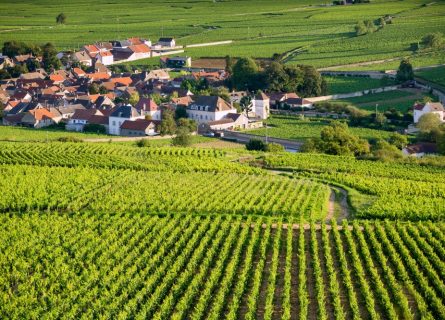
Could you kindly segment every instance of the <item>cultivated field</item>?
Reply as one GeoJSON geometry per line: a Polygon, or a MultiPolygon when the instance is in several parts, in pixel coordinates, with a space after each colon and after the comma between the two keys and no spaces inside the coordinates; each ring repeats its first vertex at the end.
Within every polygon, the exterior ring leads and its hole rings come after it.
{"type": "MultiPolygon", "coordinates": [[[[51,41],[60,49],[75,49],[89,42],[136,36],[148,37],[155,41],[161,36],[175,36],[181,45],[214,41],[233,40],[233,44],[211,47],[186,49],[186,53],[195,57],[222,57],[226,55],[239,56],[270,57],[275,53],[281,53],[301,48],[302,53],[288,57],[289,63],[302,63],[322,67],[412,55],[412,44],[416,44],[425,34],[438,31],[445,32],[445,3],[441,1],[418,0],[390,1],[376,0],[368,4],[348,6],[326,6],[326,1],[312,0],[295,1],[289,0],[272,1],[268,0],[240,1],[172,1],[167,4],[163,1],[115,1],[101,0],[93,2],[84,0],[74,2],[63,0],[56,2],[46,0],[30,1],[19,1],[3,0],[0,10],[0,42],[8,40],[19,40],[41,43],[51,41]],[[355,37],[354,27],[358,20],[375,20],[386,15],[393,16],[393,23],[371,34],[355,37]],[[66,25],[56,25],[55,18],[61,11],[67,15],[66,25]]],[[[420,60],[417,66],[433,64],[444,57],[442,52],[436,57],[420,60]]]]}
{"type": "Polygon", "coordinates": [[[326,81],[328,86],[328,94],[339,94],[357,92],[387,86],[394,85],[394,81],[388,79],[383,81],[380,79],[375,79],[364,77],[333,76],[325,76],[323,77],[326,81]]]}
{"type": "MultiPolygon", "coordinates": [[[[301,121],[297,116],[273,115],[267,122],[268,128],[263,127],[259,129],[250,130],[247,132],[257,135],[265,136],[266,134],[272,137],[294,140],[301,141],[311,138],[320,137],[321,130],[329,124],[330,120],[311,119],[307,118],[301,121]]],[[[385,138],[389,136],[392,132],[386,131],[355,127],[350,127],[349,130],[356,135],[362,138],[368,139],[385,138]]]]}
{"type": "Polygon", "coordinates": [[[127,214],[119,215],[38,213],[26,215],[3,215],[0,219],[0,247],[4,254],[0,256],[0,287],[6,294],[0,295],[0,317],[14,319],[45,318],[194,319],[413,319],[421,318],[440,319],[445,317],[443,298],[445,291],[443,224],[421,223],[408,224],[371,222],[349,224],[326,226],[282,225],[282,221],[260,218],[169,216],[155,216],[143,214],[127,214]]]}

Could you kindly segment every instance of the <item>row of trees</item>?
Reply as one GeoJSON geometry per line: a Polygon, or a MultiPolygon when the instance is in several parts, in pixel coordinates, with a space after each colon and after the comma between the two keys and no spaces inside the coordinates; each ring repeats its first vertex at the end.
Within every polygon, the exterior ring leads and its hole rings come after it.
{"type": "Polygon", "coordinates": [[[241,58],[232,66],[228,66],[232,75],[230,79],[229,87],[241,90],[257,91],[262,90],[284,92],[298,92],[302,97],[324,95],[327,91],[327,84],[316,69],[312,66],[296,65],[284,65],[280,62],[274,61],[264,68],[261,68],[256,61],[250,58],[241,58]]]}

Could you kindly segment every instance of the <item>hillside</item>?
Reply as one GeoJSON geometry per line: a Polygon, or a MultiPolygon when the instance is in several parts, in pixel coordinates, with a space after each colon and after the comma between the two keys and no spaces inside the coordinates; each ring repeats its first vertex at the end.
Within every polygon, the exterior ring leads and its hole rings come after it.
{"type": "MultiPolygon", "coordinates": [[[[445,1],[430,2],[426,0],[382,1],[346,6],[325,6],[326,2],[314,0],[296,1],[287,0],[275,1],[266,0],[244,1],[171,1],[167,4],[163,1],[121,1],[117,2],[101,0],[93,2],[83,0],[74,2],[63,0],[56,3],[49,1],[6,1],[2,2],[0,26],[0,43],[9,40],[43,43],[51,40],[59,49],[76,49],[90,42],[136,36],[147,37],[155,41],[161,36],[175,36],[179,45],[227,40],[233,40],[234,44],[212,47],[187,49],[186,53],[194,57],[205,56],[252,56],[260,58],[269,58],[275,53],[283,53],[301,48],[302,52],[296,55],[291,54],[287,59],[290,63],[300,63],[323,67],[412,55],[412,45],[417,43],[425,34],[440,31],[445,32],[445,1]],[[392,23],[373,33],[357,37],[353,29],[358,20],[376,20],[386,15],[393,16],[392,23]],[[55,18],[62,11],[67,17],[66,25],[56,25],[55,18]]],[[[443,62],[443,54],[422,57],[418,65],[428,65],[443,62]]]]}

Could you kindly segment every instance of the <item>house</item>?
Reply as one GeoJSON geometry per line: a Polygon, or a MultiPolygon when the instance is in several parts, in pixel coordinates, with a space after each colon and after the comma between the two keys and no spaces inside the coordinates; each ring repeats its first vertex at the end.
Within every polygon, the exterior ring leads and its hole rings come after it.
{"type": "Polygon", "coordinates": [[[150,98],[147,98],[141,97],[135,107],[142,115],[146,116],[150,116],[152,120],[161,120],[161,110],[154,100],[150,98]]]}
{"type": "Polygon", "coordinates": [[[222,119],[226,117],[229,113],[236,113],[236,109],[231,106],[228,102],[217,96],[198,96],[194,98],[194,102],[190,104],[187,108],[187,113],[188,117],[194,120],[199,123],[206,122],[217,121],[222,119]]]}
{"type": "Polygon", "coordinates": [[[134,54],[132,56],[133,60],[143,59],[146,58],[150,58],[151,56],[151,50],[149,46],[145,44],[138,44],[136,45],[131,45],[127,48],[134,54]]]}
{"type": "Polygon", "coordinates": [[[198,132],[203,133],[208,132],[212,130],[228,130],[245,129],[249,127],[249,119],[245,114],[231,113],[226,115],[226,117],[219,120],[213,121],[206,123],[200,123],[198,127],[198,132]]]}
{"type": "Polygon", "coordinates": [[[23,125],[24,125],[36,128],[41,128],[49,126],[57,122],[55,119],[55,115],[45,108],[39,108],[41,109],[36,109],[26,112],[21,121],[23,125]]]}
{"type": "Polygon", "coordinates": [[[266,95],[261,92],[254,96],[252,100],[252,111],[255,115],[258,118],[263,119],[267,119],[270,115],[270,98],[266,95]]]}
{"type": "Polygon", "coordinates": [[[6,56],[1,56],[0,54],[0,70],[3,69],[5,69],[9,67],[13,67],[14,65],[14,64],[13,60],[6,56]]]}
{"type": "Polygon", "coordinates": [[[121,135],[124,136],[144,136],[155,135],[157,134],[156,130],[157,126],[155,122],[150,120],[140,119],[134,120],[136,121],[125,120],[122,124],[120,130],[121,128],[121,135]]]}
{"type": "Polygon", "coordinates": [[[135,108],[130,105],[124,105],[114,109],[111,113],[109,117],[109,134],[116,135],[120,135],[121,133],[120,129],[123,122],[127,120],[132,121],[139,119],[143,119],[145,117],[139,113],[135,108]]]}
{"type": "Polygon", "coordinates": [[[92,58],[96,57],[96,56],[100,51],[100,50],[97,46],[93,45],[85,45],[83,48],[86,53],[92,58]]]}
{"type": "Polygon", "coordinates": [[[433,154],[437,153],[437,148],[436,144],[432,143],[419,143],[415,144],[407,145],[404,149],[403,147],[402,153],[406,155],[411,156],[418,158],[422,157],[427,154],[433,154]]]}
{"type": "Polygon", "coordinates": [[[145,74],[143,74],[143,80],[146,82],[156,80],[169,80],[170,78],[169,74],[166,70],[160,69],[157,69],[153,70],[148,71],[150,72],[145,72],[145,74]]]}
{"type": "Polygon", "coordinates": [[[86,77],[86,72],[79,68],[73,68],[72,72],[75,78],[76,77],[77,79],[84,78],[86,77]]]}
{"type": "Polygon", "coordinates": [[[295,93],[289,93],[275,92],[271,92],[273,93],[269,93],[268,95],[270,99],[270,106],[275,108],[279,106],[280,106],[281,102],[282,102],[287,99],[292,98],[299,98],[299,96],[295,93]]]}
{"type": "Polygon", "coordinates": [[[40,109],[44,107],[39,103],[37,102],[20,102],[12,108],[7,112],[6,116],[13,115],[26,112],[37,109],[40,109]]]}
{"type": "Polygon", "coordinates": [[[84,65],[89,67],[92,66],[92,60],[90,55],[85,51],[81,51],[73,53],[71,59],[75,62],[77,62],[84,65]]]}
{"type": "Polygon", "coordinates": [[[192,104],[193,100],[191,96],[187,95],[186,96],[175,98],[171,98],[171,102],[175,105],[177,106],[175,107],[182,106],[188,106],[191,102],[192,104]]]}
{"type": "Polygon", "coordinates": [[[163,47],[168,47],[172,48],[176,47],[176,43],[174,38],[168,37],[161,37],[158,42],[157,44],[163,47]]]}
{"type": "Polygon", "coordinates": [[[414,108],[414,123],[418,123],[420,118],[424,115],[430,113],[432,113],[437,114],[441,122],[445,122],[445,111],[444,107],[441,103],[437,102],[436,103],[430,102],[428,102],[424,104],[420,103],[415,104],[413,110],[414,108]]]}
{"type": "Polygon", "coordinates": [[[283,101],[280,104],[281,107],[285,106],[289,106],[291,108],[305,108],[309,109],[313,107],[313,103],[310,101],[306,99],[302,98],[288,98],[283,101]]]}
{"type": "Polygon", "coordinates": [[[110,65],[114,63],[114,59],[113,54],[109,51],[101,51],[97,53],[95,57],[96,61],[106,66],[106,65],[110,65]]]}
{"type": "Polygon", "coordinates": [[[103,116],[103,115],[99,110],[95,109],[77,109],[69,120],[65,128],[69,131],[73,131],[82,132],[84,128],[85,125],[89,123],[91,117],[94,116],[103,116]]]}

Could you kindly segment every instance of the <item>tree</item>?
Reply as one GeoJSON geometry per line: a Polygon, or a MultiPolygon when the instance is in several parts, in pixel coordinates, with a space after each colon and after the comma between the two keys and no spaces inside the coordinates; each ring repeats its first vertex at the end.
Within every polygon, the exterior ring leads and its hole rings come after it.
{"type": "Polygon", "coordinates": [[[386,22],[384,18],[382,17],[378,19],[378,25],[381,27],[379,28],[383,28],[386,24],[386,22]]]}
{"type": "Polygon", "coordinates": [[[189,130],[189,132],[193,132],[197,131],[197,123],[193,119],[181,118],[177,121],[178,128],[179,127],[187,127],[189,130]]]}
{"type": "Polygon", "coordinates": [[[37,69],[41,67],[39,61],[36,59],[28,59],[26,62],[27,69],[31,72],[33,72],[37,70],[37,69]]]}
{"type": "Polygon", "coordinates": [[[438,151],[440,154],[445,155],[445,132],[441,132],[437,138],[436,140],[438,151]]]}
{"type": "Polygon", "coordinates": [[[232,69],[233,74],[232,75],[232,80],[234,87],[240,90],[254,90],[257,83],[258,78],[259,68],[257,64],[253,59],[249,58],[240,58],[235,64],[232,69]]]}
{"type": "Polygon", "coordinates": [[[373,154],[375,158],[384,161],[388,161],[402,157],[402,153],[401,152],[396,146],[392,145],[386,141],[379,139],[376,143],[373,149],[373,154]]]}
{"type": "Polygon", "coordinates": [[[411,64],[408,59],[403,59],[400,64],[396,75],[396,80],[398,83],[402,83],[414,79],[414,75],[413,68],[411,64]]]}
{"type": "Polygon", "coordinates": [[[399,149],[403,149],[408,143],[408,139],[406,135],[403,135],[398,133],[394,133],[388,138],[388,142],[393,145],[397,147],[399,149]]]}
{"type": "Polygon", "coordinates": [[[98,124],[86,124],[83,129],[84,132],[96,133],[100,134],[104,134],[106,133],[106,129],[105,126],[98,124]]]}
{"type": "Polygon", "coordinates": [[[56,23],[59,24],[65,24],[66,22],[66,18],[67,18],[65,14],[63,13],[61,13],[57,15],[56,19],[56,23]]]}
{"type": "Polygon", "coordinates": [[[317,148],[321,151],[328,154],[339,155],[350,155],[359,156],[364,155],[369,153],[369,145],[367,141],[359,138],[351,133],[349,131],[347,124],[339,122],[335,122],[328,126],[322,129],[320,139],[317,148]]]}
{"type": "Polygon", "coordinates": [[[172,139],[172,144],[175,146],[181,146],[183,147],[190,146],[192,142],[192,138],[190,134],[190,131],[188,126],[179,126],[176,132],[176,136],[172,139]]]}
{"type": "Polygon", "coordinates": [[[133,106],[134,106],[138,103],[140,98],[138,92],[133,92],[130,96],[128,102],[133,106]]]}
{"type": "Polygon", "coordinates": [[[185,107],[178,106],[175,110],[175,119],[178,120],[182,118],[186,118],[188,117],[187,112],[185,107]]]}
{"type": "Polygon", "coordinates": [[[436,33],[431,33],[426,35],[422,38],[421,43],[424,48],[427,48],[435,50],[443,48],[445,45],[445,40],[444,35],[440,32],[434,32],[436,33]]]}
{"type": "Polygon", "coordinates": [[[417,124],[417,128],[423,133],[429,134],[433,131],[438,130],[441,125],[441,121],[439,115],[435,113],[428,113],[421,116],[417,124]]]}
{"type": "Polygon", "coordinates": [[[150,147],[150,141],[147,139],[141,139],[137,141],[136,142],[136,146],[141,148],[146,147],[150,147]]]}
{"type": "Polygon", "coordinates": [[[266,145],[262,140],[256,139],[250,139],[248,143],[246,145],[246,149],[250,151],[266,151],[266,145]]]}
{"type": "Polygon", "coordinates": [[[303,97],[318,96],[324,94],[323,89],[323,80],[319,72],[312,66],[301,66],[303,73],[303,80],[301,85],[299,86],[298,91],[303,97]]]}
{"type": "Polygon", "coordinates": [[[89,87],[89,94],[98,94],[99,92],[99,85],[96,83],[92,83],[89,87]]]}
{"type": "Polygon", "coordinates": [[[387,120],[386,116],[382,113],[377,113],[375,116],[375,122],[381,127],[383,127],[387,121],[387,120]]]}
{"type": "Polygon", "coordinates": [[[355,27],[355,31],[357,36],[364,35],[367,33],[367,29],[364,22],[363,21],[359,21],[356,25],[355,27]]]}
{"type": "Polygon", "coordinates": [[[16,78],[20,76],[21,74],[29,72],[26,66],[27,65],[23,65],[17,64],[15,66],[9,69],[8,70],[8,71],[11,76],[11,77],[16,78]]]}
{"type": "Polygon", "coordinates": [[[231,56],[227,55],[225,58],[226,65],[225,70],[227,72],[231,73],[232,71],[232,70],[234,63],[233,58],[231,56]]]}
{"type": "Polygon", "coordinates": [[[366,29],[367,33],[371,33],[375,31],[375,26],[373,21],[369,20],[365,20],[364,22],[366,29]]]}
{"type": "Polygon", "coordinates": [[[266,146],[266,152],[275,153],[284,152],[285,150],[284,146],[280,144],[276,143],[268,143],[266,146]]]}
{"type": "Polygon", "coordinates": [[[150,99],[151,99],[158,105],[160,105],[162,102],[162,98],[160,94],[158,93],[154,93],[149,95],[150,99]]]}
{"type": "Polygon", "coordinates": [[[252,111],[252,98],[249,96],[245,96],[241,98],[240,103],[240,107],[242,112],[245,112],[246,116],[252,111]]]}
{"type": "Polygon", "coordinates": [[[174,118],[173,112],[167,109],[162,111],[162,119],[160,127],[160,134],[163,135],[173,135],[176,131],[176,124],[174,118]]]}
{"type": "Polygon", "coordinates": [[[288,65],[284,65],[284,70],[286,73],[287,77],[287,81],[283,86],[282,91],[287,92],[294,92],[298,91],[299,86],[301,86],[303,82],[304,74],[303,70],[300,67],[296,66],[288,65]]]}
{"type": "Polygon", "coordinates": [[[289,77],[285,70],[283,65],[281,63],[277,62],[273,62],[266,68],[265,73],[265,75],[266,81],[268,85],[268,89],[272,91],[279,91],[277,92],[283,91],[284,86],[288,83],[289,79],[289,77]]]}
{"type": "Polygon", "coordinates": [[[49,72],[50,71],[60,69],[61,65],[60,61],[57,57],[57,52],[55,48],[52,43],[46,43],[42,48],[42,61],[44,69],[49,72]]]}

